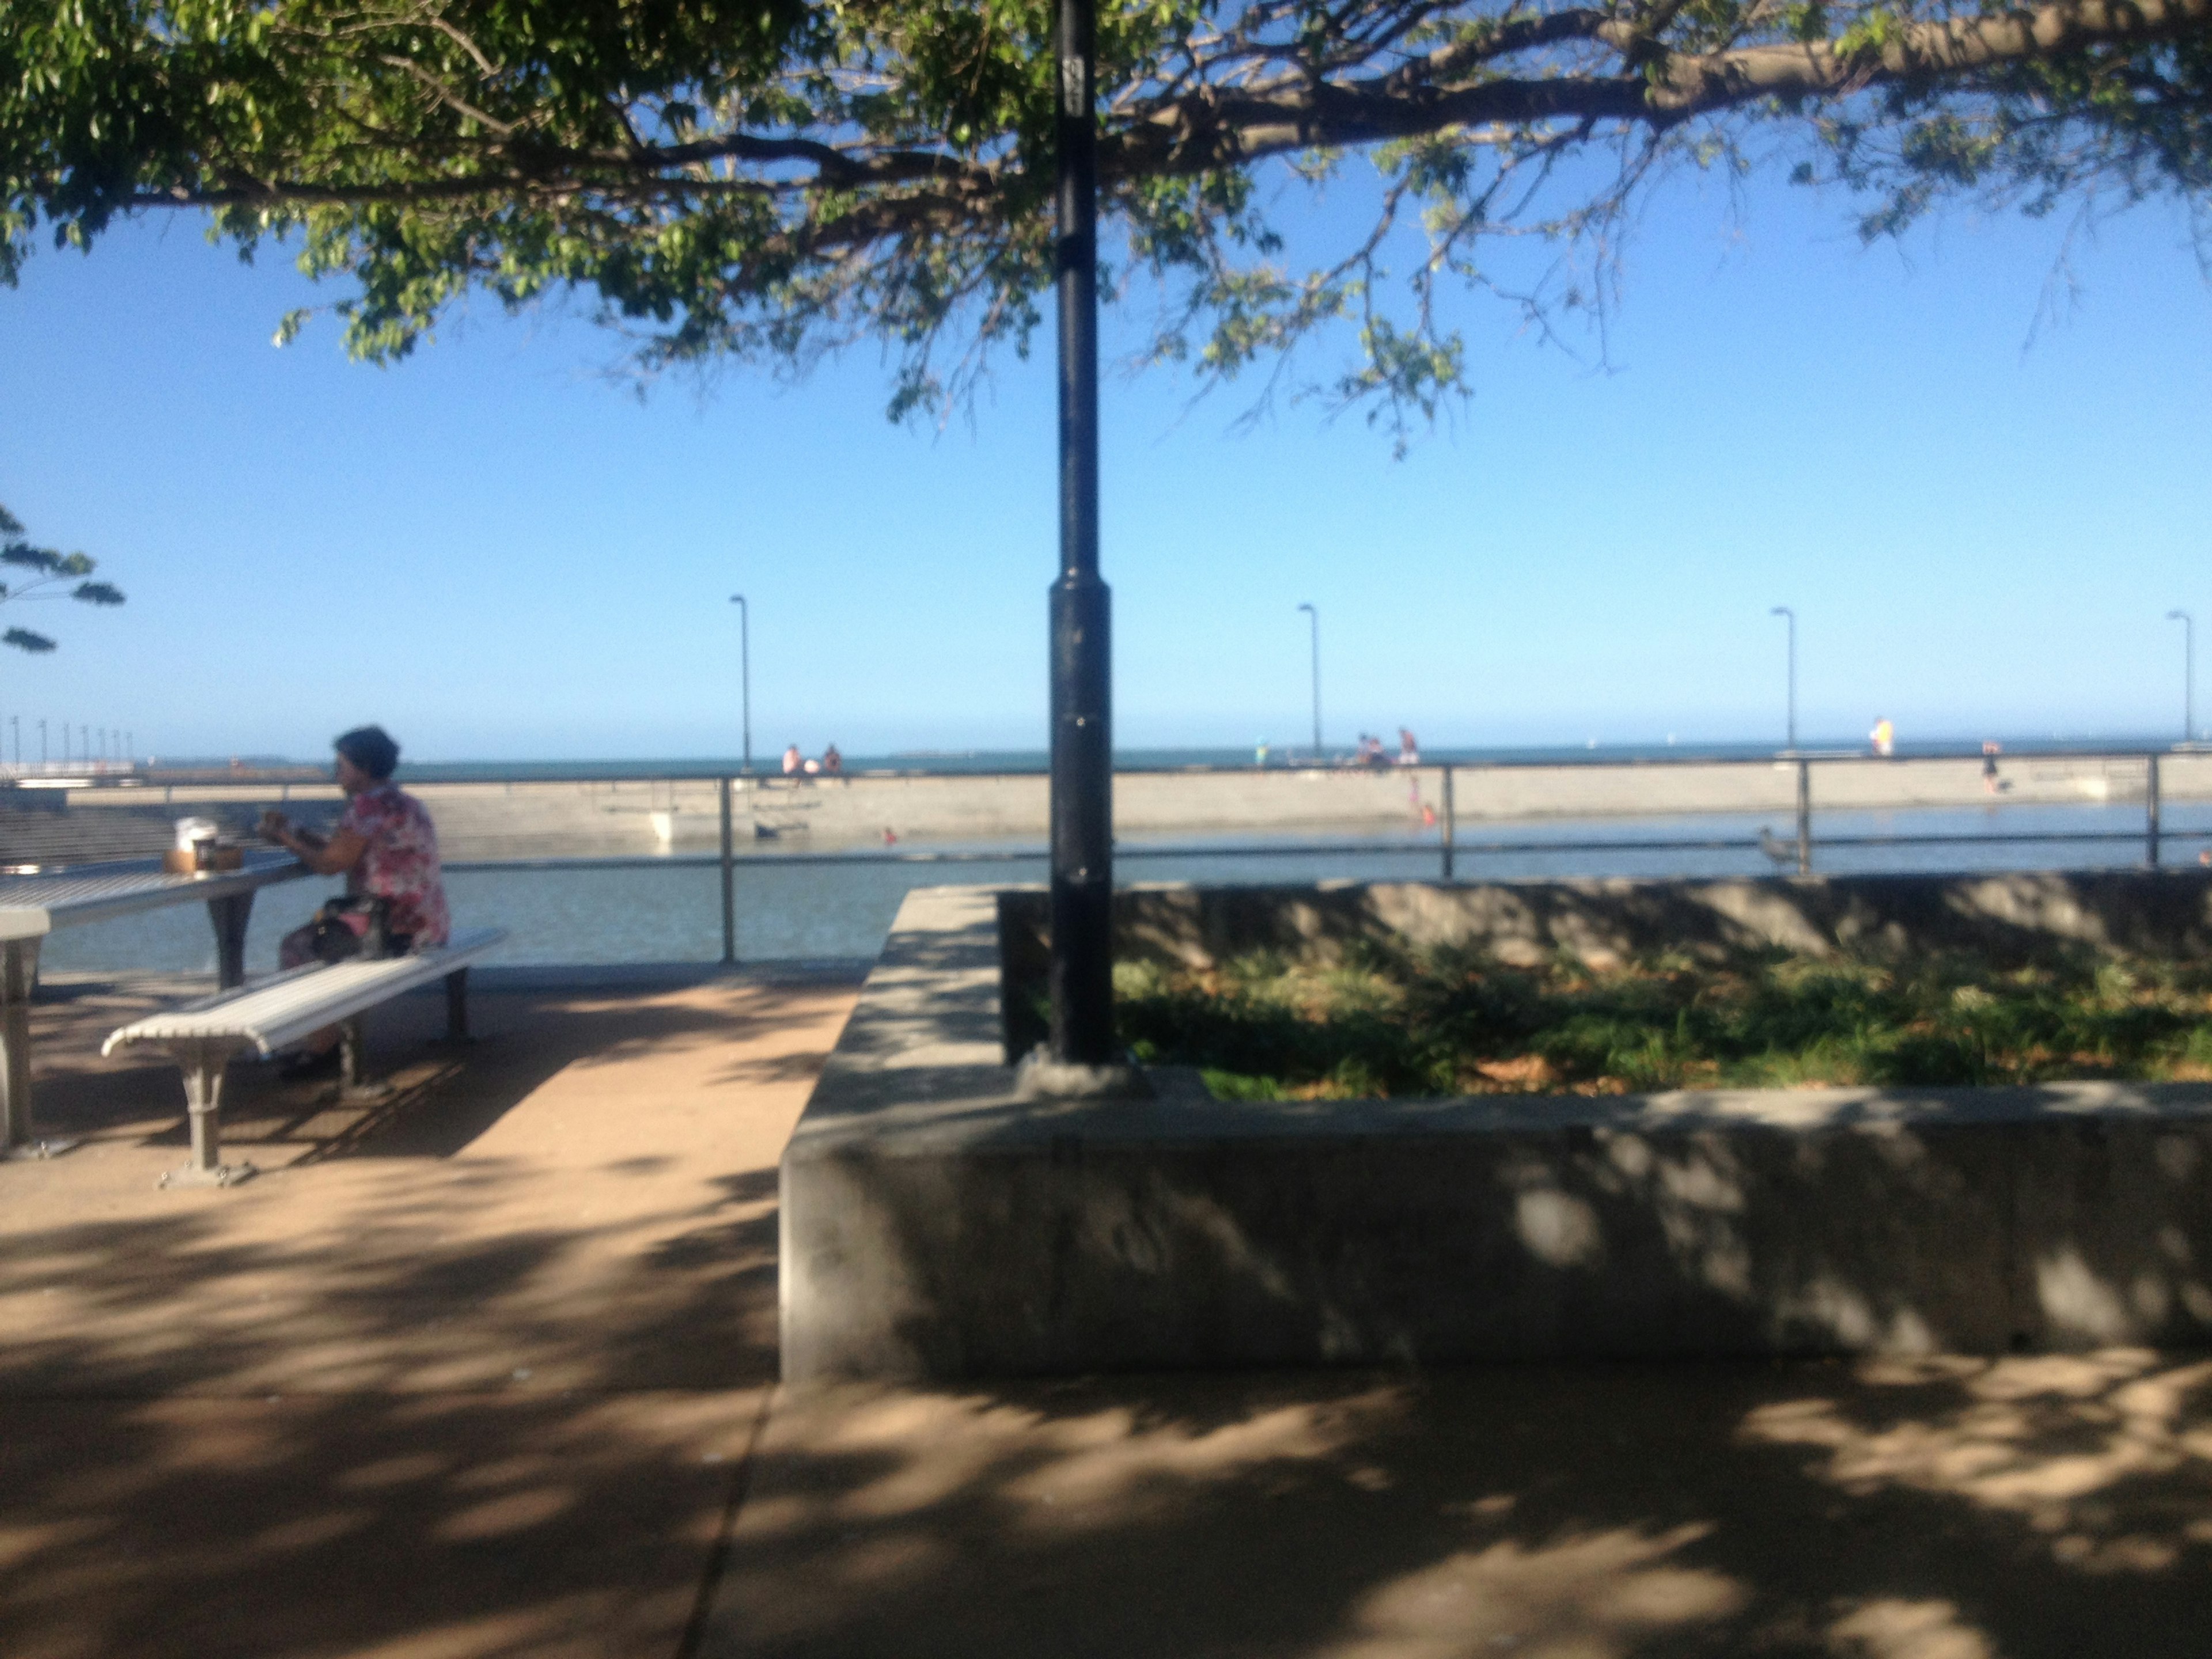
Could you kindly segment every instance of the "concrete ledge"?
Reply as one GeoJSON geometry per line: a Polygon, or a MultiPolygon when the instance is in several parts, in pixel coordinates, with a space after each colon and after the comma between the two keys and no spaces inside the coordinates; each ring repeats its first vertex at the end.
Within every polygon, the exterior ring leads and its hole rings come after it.
{"type": "Polygon", "coordinates": [[[1602,1098],[1525,1097],[1431,1102],[1214,1103],[1188,1077],[1150,1103],[1023,1103],[1002,1048],[996,897],[983,890],[935,889],[912,894],[783,1158],[781,1271],[785,1376],[958,1377],[1139,1368],[1537,1358],[2017,1351],[2133,1343],[2186,1347],[2212,1340],[2212,1085],[2072,1085],[2027,1090],[1739,1091],[1602,1098]]]}

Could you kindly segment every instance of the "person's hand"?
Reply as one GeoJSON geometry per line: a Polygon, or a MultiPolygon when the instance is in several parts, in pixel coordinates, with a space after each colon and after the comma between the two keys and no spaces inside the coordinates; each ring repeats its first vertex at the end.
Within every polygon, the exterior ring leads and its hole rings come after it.
{"type": "Polygon", "coordinates": [[[280,842],[291,827],[288,817],[279,811],[270,808],[264,811],[259,822],[259,833],[266,839],[280,842]]]}

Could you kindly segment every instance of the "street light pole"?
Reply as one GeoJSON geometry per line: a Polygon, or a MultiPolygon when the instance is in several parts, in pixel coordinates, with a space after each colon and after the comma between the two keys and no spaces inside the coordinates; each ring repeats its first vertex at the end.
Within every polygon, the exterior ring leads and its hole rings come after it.
{"type": "Polygon", "coordinates": [[[1097,319],[1096,252],[1095,0],[1059,0],[1056,36],[1056,276],[1058,325],[1060,574],[1049,592],[1050,646],[1050,1060],[1060,1066],[1106,1070],[1117,1061],[1112,1003],[1111,920],[1112,893],[1109,591],[1098,573],[1097,319]]]}
{"type": "Polygon", "coordinates": [[[1796,618],[1794,610],[1788,606],[1775,606],[1769,614],[1785,617],[1787,624],[1787,749],[1794,752],[1797,747],[1796,618]]]}
{"type": "Polygon", "coordinates": [[[1309,616],[1310,627],[1310,675],[1312,712],[1312,755],[1316,761],[1321,757],[1322,748],[1317,608],[1311,603],[1300,603],[1297,608],[1309,616]]]}
{"type": "Polygon", "coordinates": [[[741,629],[741,696],[743,713],[743,771],[749,775],[751,771],[750,709],[749,625],[749,605],[744,594],[733,594],[730,601],[740,606],[741,629]]]}
{"type": "Polygon", "coordinates": [[[2183,737],[2185,743],[2192,740],[2195,734],[2193,715],[2193,617],[2185,611],[2176,609],[2167,612],[2167,619],[2182,621],[2185,629],[2185,714],[2183,737]]]}

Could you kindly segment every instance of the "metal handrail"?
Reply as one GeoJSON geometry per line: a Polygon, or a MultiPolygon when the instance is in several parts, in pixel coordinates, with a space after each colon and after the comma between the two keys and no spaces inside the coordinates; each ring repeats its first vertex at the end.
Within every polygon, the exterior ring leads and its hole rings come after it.
{"type": "MultiPolygon", "coordinates": [[[[1130,863],[1170,859],[1377,856],[1437,858],[1443,882],[1455,880],[1459,857],[1603,853],[1759,852],[1809,875],[1814,850],[1811,774],[1814,766],[1983,762],[1983,751],[1961,746],[1885,757],[1860,750],[1787,750],[1750,755],[1680,750],[1636,756],[1569,753],[1426,761],[1417,766],[1366,768],[1291,762],[1278,766],[1194,764],[1121,769],[1122,777],[1223,775],[1248,779],[1271,775],[1438,775],[1441,811],[1433,837],[1252,842],[1119,842],[1115,855],[1130,863]],[[1609,770],[1686,767],[1795,768],[1795,838],[1693,836],[1467,841],[1460,837],[1456,808],[1458,773],[1541,769],[1609,770]]],[[[1043,863],[1049,853],[1042,844],[939,851],[857,848],[843,852],[738,854],[734,833],[734,796],[741,782],[773,790],[814,788],[855,780],[1042,781],[1038,769],[872,769],[826,775],[746,774],[724,768],[642,774],[576,769],[530,777],[454,775],[411,780],[419,786],[713,783],[717,792],[721,843],[714,854],[458,860],[447,866],[454,872],[538,872],[715,867],[720,871],[724,961],[736,961],[735,874],[739,865],[781,866],[1043,863]]],[[[1838,849],[1955,846],[2142,844],[2147,864],[2156,867],[2165,840],[2212,841],[2212,830],[2169,831],[2162,824],[2160,771],[2166,757],[2209,751],[2193,745],[2014,750],[2010,763],[2121,763],[2144,767],[2144,823],[2142,831],[2059,830],[1823,836],[1816,845],[1838,849]]],[[[142,775],[139,787],[274,784],[285,791],[307,779],[214,774],[172,779],[142,775]]],[[[111,776],[93,782],[94,789],[130,787],[111,776]]]]}

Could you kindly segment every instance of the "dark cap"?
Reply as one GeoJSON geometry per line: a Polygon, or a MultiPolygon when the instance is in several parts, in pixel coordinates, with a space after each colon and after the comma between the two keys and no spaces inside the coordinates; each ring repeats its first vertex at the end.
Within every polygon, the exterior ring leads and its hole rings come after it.
{"type": "Polygon", "coordinates": [[[400,746],[379,726],[371,725],[350,730],[332,740],[335,750],[370,777],[380,781],[388,779],[397,767],[400,746]]]}

